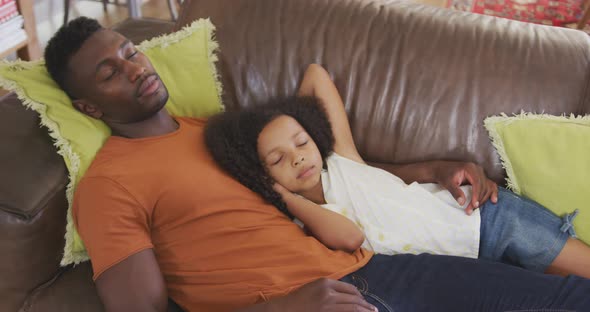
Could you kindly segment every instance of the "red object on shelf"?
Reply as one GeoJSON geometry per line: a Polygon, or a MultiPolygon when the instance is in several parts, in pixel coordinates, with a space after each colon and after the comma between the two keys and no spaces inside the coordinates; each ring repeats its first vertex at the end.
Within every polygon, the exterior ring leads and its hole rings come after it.
{"type": "Polygon", "coordinates": [[[576,27],[575,23],[579,20],[582,14],[582,0],[447,0],[447,7],[458,10],[499,17],[526,22],[554,26],[558,26],[572,28],[576,27]]]}
{"type": "Polygon", "coordinates": [[[0,0],[2,3],[0,6],[0,24],[1,24],[13,18],[19,14],[16,2],[15,0],[0,0]]]}

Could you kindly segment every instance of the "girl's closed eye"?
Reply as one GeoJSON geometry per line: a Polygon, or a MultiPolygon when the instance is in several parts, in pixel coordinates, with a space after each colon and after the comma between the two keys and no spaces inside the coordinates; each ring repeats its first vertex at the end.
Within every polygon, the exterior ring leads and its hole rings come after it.
{"type": "Polygon", "coordinates": [[[309,139],[305,132],[300,132],[300,134],[296,136],[295,142],[294,142],[297,147],[305,146],[308,143],[309,139]]]}
{"type": "Polygon", "coordinates": [[[269,161],[269,162],[271,166],[278,165],[281,161],[283,158],[281,155],[280,157],[274,158],[269,161]]]}

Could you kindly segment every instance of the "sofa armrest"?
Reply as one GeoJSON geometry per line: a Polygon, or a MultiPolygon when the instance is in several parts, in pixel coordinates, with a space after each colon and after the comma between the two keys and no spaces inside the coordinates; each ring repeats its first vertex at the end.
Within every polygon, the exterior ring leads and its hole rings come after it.
{"type": "Polygon", "coordinates": [[[275,96],[294,94],[306,65],[313,62],[323,64],[333,76],[345,103],[357,145],[362,155],[369,160],[400,163],[431,159],[457,159],[474,161],[482,165],[494,180],[502,182],[504,171],[483,127],[483,119],[487,116],[505,112],[510,114],[521,111],[582,114],[590,112],[588,96],[588,76],[590,72],[590,41],[584,32],[525,23],[422,5],[407,1],[331,0],[186,0],[176,29],[197,18],[210,17],[217,28],[217,38],[220,44],[219,67],[225,93],[223,98],[227,109],[239,109],[275,96]]]}

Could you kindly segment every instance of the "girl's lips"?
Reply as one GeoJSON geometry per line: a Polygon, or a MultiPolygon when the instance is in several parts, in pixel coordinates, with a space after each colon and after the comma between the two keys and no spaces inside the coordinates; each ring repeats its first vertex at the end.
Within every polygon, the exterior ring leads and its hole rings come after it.
{"type": "Polygon", "coordinates": [[[153,93],[159,88],[160,84],[160,83],[156,75],[151,75],[142,82],[139,89],[138,96],[139,97],[143,97],[149,95],[153,93]]]}
{"type": "Polygon", "coordinates": [[[316,166],[313,166],[309,167],[300,172],[298,176],[297,175],[297,179],[306,178],[312,175],[313,174],[313,170],[315,167],[316,166]]]}

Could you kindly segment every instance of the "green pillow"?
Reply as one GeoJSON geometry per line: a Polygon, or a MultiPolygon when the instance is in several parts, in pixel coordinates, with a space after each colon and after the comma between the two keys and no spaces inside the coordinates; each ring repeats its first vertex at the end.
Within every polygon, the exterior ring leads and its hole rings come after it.
{"type": "MultiPolygon", "coordinates": [[[[76,186],[106,139],[110,136],[110,130],[103,122],[86,116],[74,109],[69,99],[51,78],[45,68],[43,60],[30,62],[18,61],[14,62],[0,61],[0,86],[8,90],[15,91],[22,102],[40,115],[41,124],[49,129],[50,136],[55,140],[58,152],[62,156],[69,171],[70,181],[66,193],[69,204],[67,217],[66,242],[62,265],[89,260],[84,246],[73,225],[71,214],[71,207],[74,190],[76,186]]],[[[138,46],[149,58],[169,91],[169,98],[166,108],[174,116],[205,117],[223,111],[220,94],[221,88],[214,63],[218,60],[215,54],[218,44],[213,40],[214,25],[207,19],[200,19],[180,31],[145,41],[138,46]]]]}
{"type": "Polygon", "coordinates": [[[508,186],[514,192],[529,198],[541,204],[561,217],[574,212],[577,208],[580,212],[574,219],[574,228],[578,238],[586,243],[590,243],[590,167],[590,115],[582,117],[574,117],[528,114],[524,113],[510,118],[506,115],[490,117],[485,120],[485,125],[506,169],[508,186]]]}

